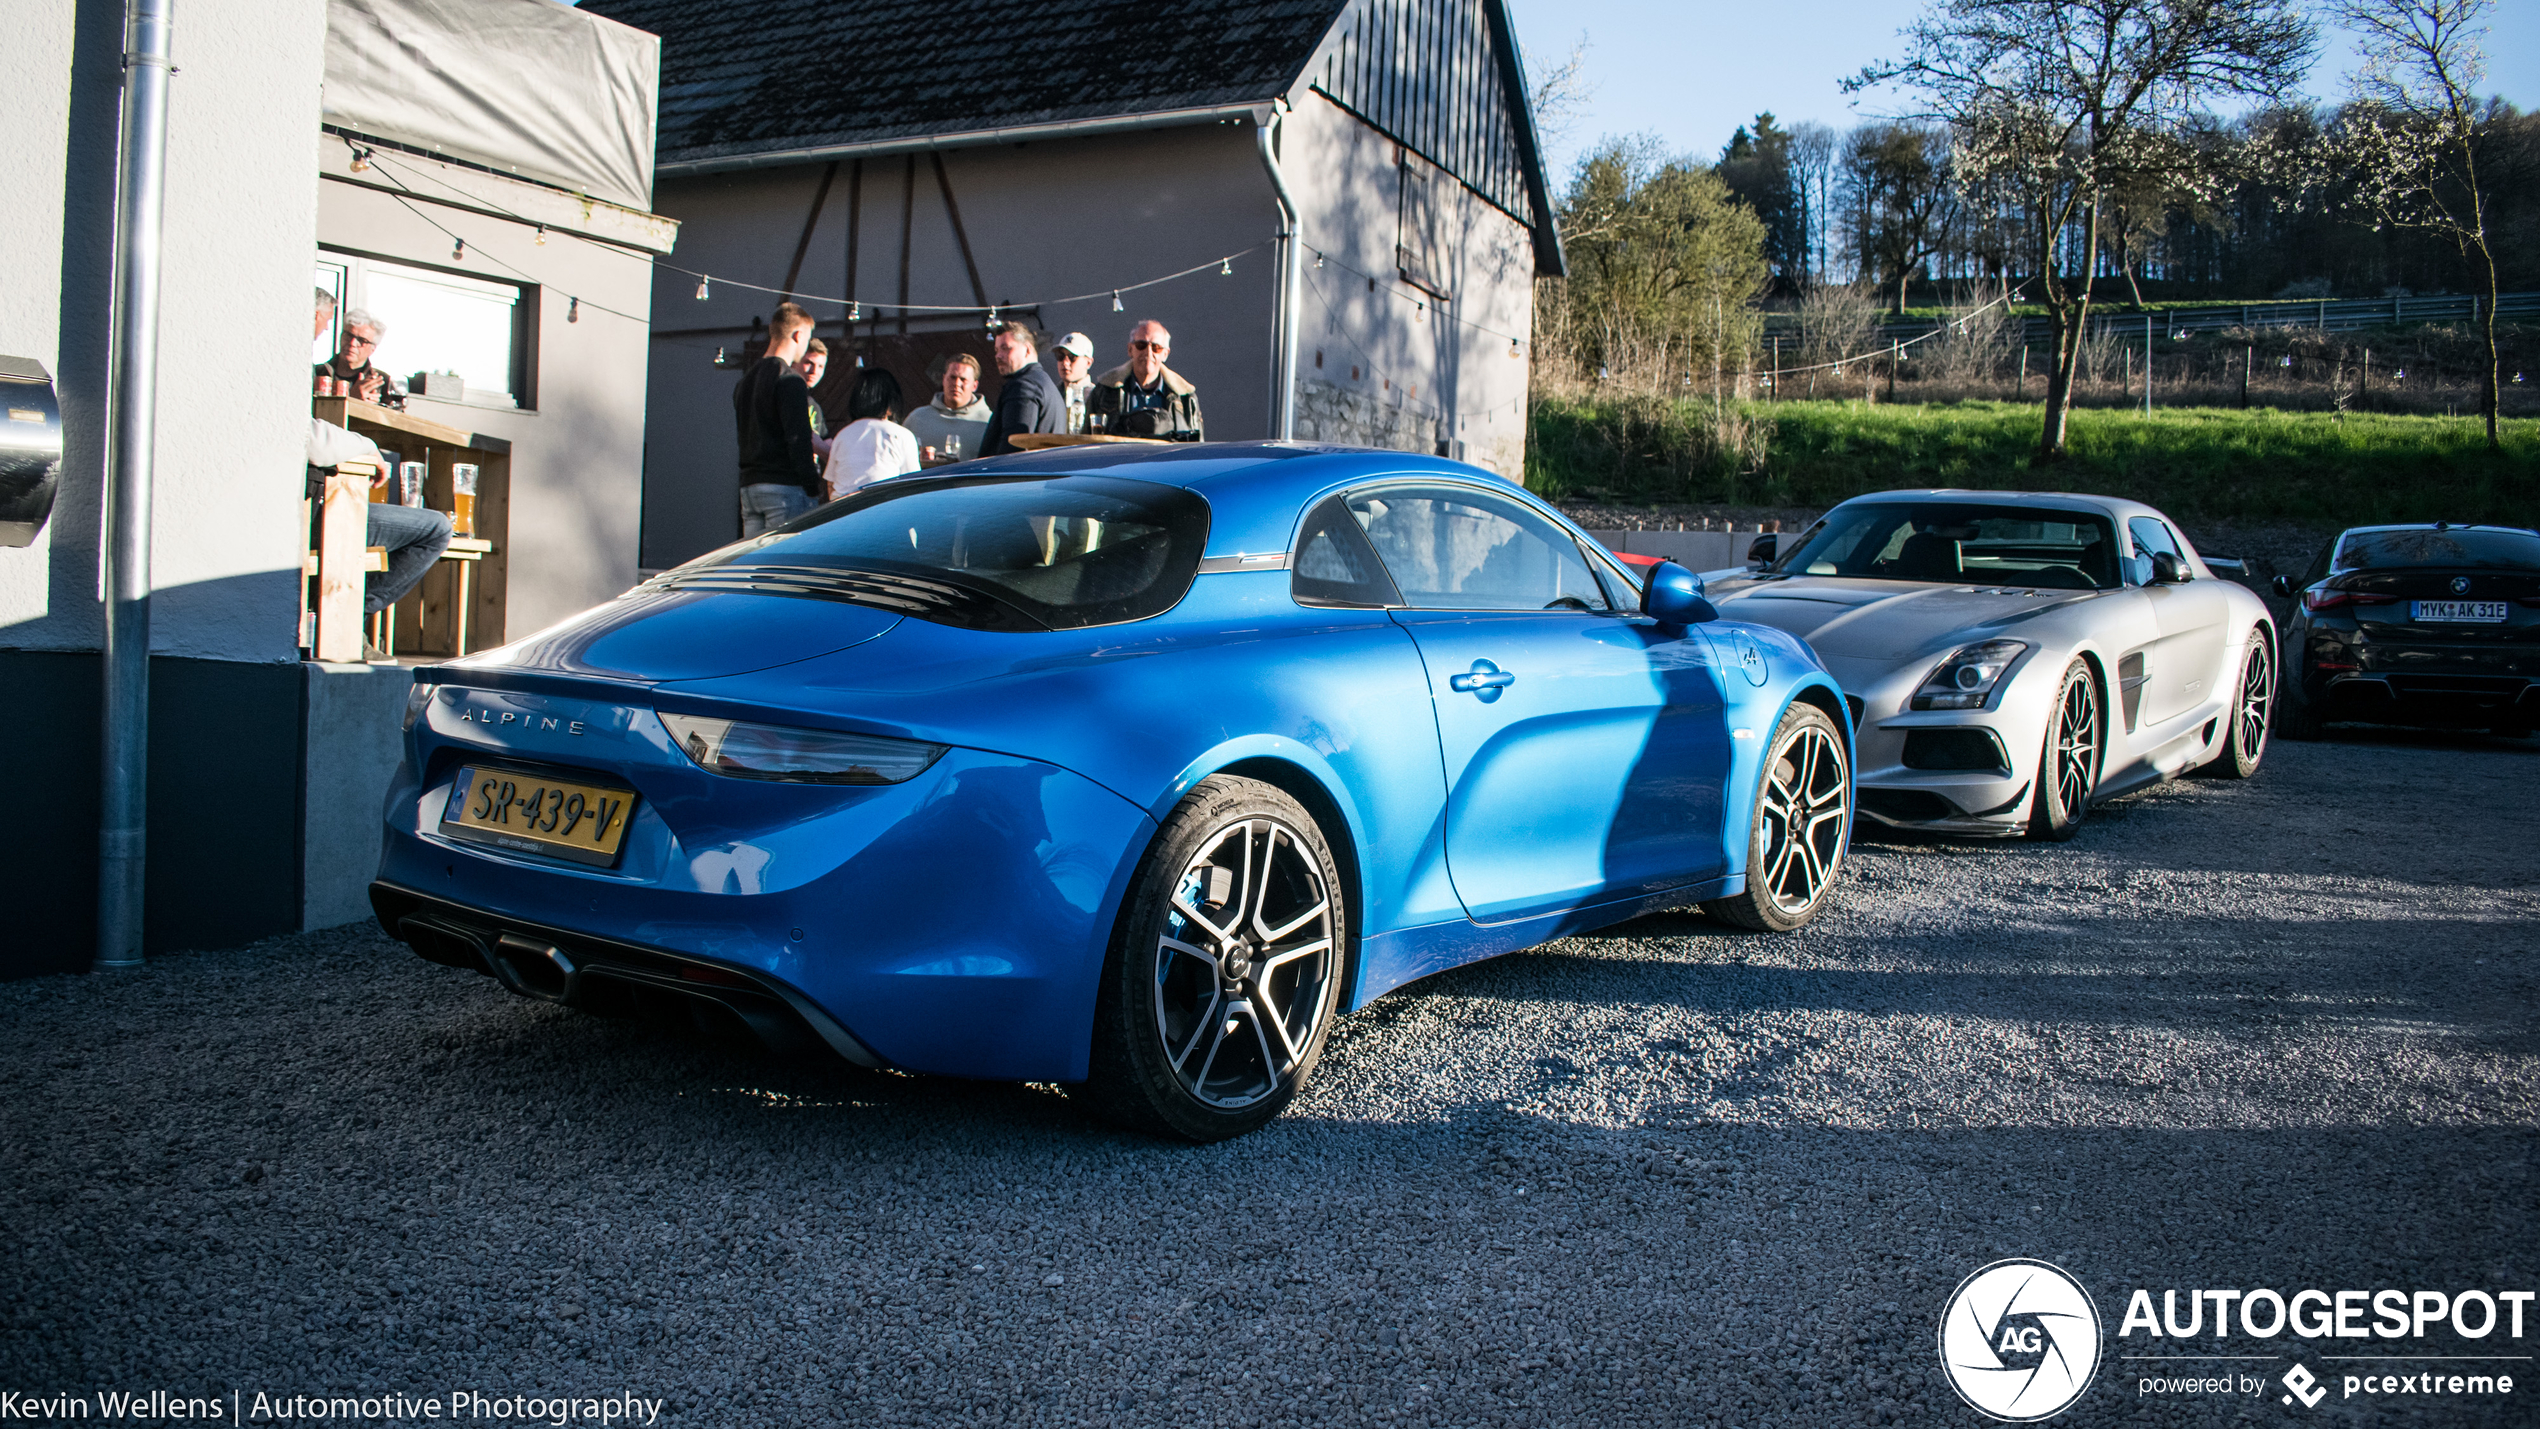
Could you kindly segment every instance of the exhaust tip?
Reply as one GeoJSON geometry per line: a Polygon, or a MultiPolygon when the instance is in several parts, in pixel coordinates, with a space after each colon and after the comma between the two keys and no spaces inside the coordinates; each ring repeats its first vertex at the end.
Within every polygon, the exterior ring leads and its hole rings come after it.
{"type": "Polygon", "coordinates": [[[506,932],[497,940],[492,957],[507,983],[524,995],[560,1002],[569,998],[579,969],[558,946],[506,932]]]}

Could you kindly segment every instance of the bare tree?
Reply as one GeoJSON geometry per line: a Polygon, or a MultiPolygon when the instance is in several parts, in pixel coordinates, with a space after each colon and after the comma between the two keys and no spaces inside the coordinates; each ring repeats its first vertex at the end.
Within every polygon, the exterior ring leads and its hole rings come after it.
{"type": "Polygon", "coordinates": [[[1850,205],[1850,241],[1863,275],[1895,286],[1898,314],[1905,310],[1909,280],[1927,260],[1940,253],[1956,218],[1957,187],[1952,178],[1950,134],[1935,126],[1903,122],[1876,122],[1859,126],[1847,136],[1840,159],[1840,182],[1850,205]]]}
{"type": "Polygon", "coordinates": [[[2316,37],[2299,0],[1931,0],[1931,8],[1904,32],[1905,58],[1873,64],[1845,83],[1850,92],[1897,81],[1929,102],[1929,114],[1951,123],[1964,178],[1999,185],[2020,196],[2043,298],[2057,325],[2057,340],[2036,461],[2055,462],[2064,454],[2074,375],[2091,298],[2089,278],[2102,246],[2101,228],[2109,185],[2121,172],[2141,176],[2160,166],[2159,150],[2210,101],[2223,96],[2278,96],[2300,78],[2316,49],[2316,37]],[[2066,263],[2079,266],[2078,284],[2064,273],[2066,263]]]}
{"type": "Polygon", "coordinates": [[[1588,112],[1596,86],[1586,78],[1586,59],[1590,44],[1586,31],[1582,31],[1565,58],[1558,61],[1528,61],[1527,87],[1539,139],[1545,148],[1557,148],[1575,129],[1588,112]]]}
{"type": "Polygon", "coordinates": [[[2357,34],[2364,61],[2350,81],[2356,103],[2341,117],[2341,146],[2351,158],[2346,175],[2382,223],[2437,232],[2483,269],[2485,284],[2482,406],[2489,448],[2498,450],[2499,360],[2496,336],[2497,261],[2490,244],[2490,201],[2478,165],[2482,121],[2474,88],[2483,77],[2485,20],[2493,0],[2342,0],[2337,14],[2357,34]]]}
{"type": "Polygon", "coordinates": [[[1825,278],[1828,263],[1827,244],[1829,235],[1835,159],[1840,141],[1836,131],[1826,124],[1810,121],[1792,127],[1790,151],[1794,182],[1801,206],[1806,236],[1807,276],[1810,287],[1825,278]]]}

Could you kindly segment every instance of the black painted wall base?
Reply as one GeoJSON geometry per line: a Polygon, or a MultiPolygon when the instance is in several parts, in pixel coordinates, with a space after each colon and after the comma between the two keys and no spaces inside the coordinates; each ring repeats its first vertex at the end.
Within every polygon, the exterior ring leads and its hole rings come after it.
{"type": "MultiPolygon", "coordinates": [[[[296,663],[246,663],[157,656],[151,663],[150,740],[145,954],[234,946],[299,928],[302,909],[303,667],[296,663]]],[[[98,654],[0,650],[0,679],[14,736],[0,816],[0,979],[85,970],[95,950],[102,664],[98,654]]]]}

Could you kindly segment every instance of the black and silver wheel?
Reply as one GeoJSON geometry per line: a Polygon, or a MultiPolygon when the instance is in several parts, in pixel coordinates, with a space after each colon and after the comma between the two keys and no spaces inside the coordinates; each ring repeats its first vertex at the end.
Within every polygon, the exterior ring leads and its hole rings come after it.
{"type": "Polygon", "coordinates": [[[1824,712],[1808,704],[1794,703],[1783,717],[1765,756],[1752,819],[1746,888],[1738,894],[1703,904],[1706,911],[1733,924],[1759,931],[1787,932],[1803,926],[1814,917],[1835,879],[1848,844],[1852,818],[1852,782],[1842,732],[1824,712]]]}
{"type": "Polygon", "coordinates": [[[2101,765],[2103,750],[2102,706],[2086,661],[2075,660],[2067,667],[2058,685],[2036,775],[2028,837],[2056,842],[2071,839],[2086,816],[2101,765]]]}
{"type": "Polygon", "coordinates": [[[2224,778],[2245,779],[2256,773],[2261,763],[2274,717],[2277,666],[2264,634],[2253,629],[2244,659],[2237,697],[2221,749],[2199,772],[2224,778]]]}
{"type": "Polygon", "coordinates": [[[1321,1051],[1339,996],[1350,909],[1335,862],[1311,815],[1281,789],[1258,781],[1219,775],[1197,785],[1167,821],[1142,865],[1115,934],[1100,992],[1087,1093],[1107,1116],[1138,1129],[1210,1142],[1250,1131],[1278,1115],[1302,1087],[1321,1051]]]}

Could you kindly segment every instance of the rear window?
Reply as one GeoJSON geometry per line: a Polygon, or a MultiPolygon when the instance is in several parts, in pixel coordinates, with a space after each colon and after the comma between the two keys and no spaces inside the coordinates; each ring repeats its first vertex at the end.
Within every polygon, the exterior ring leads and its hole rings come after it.
{"type": "Polygon", "coordinates": [[[1069,629],[1139,620],[1169,610],[1191,586],[1207,537],[1209,509],[1202,497],[1181,487],[1101,476],[1031,478],[901,478],[866,488],[754,541],[736,544],[658,578],[657,587],[791,594],[876,605],[947,624],[998,630],[1069,629]]]}
{"type": "Polygon", "coordinates": [[[2540,534],[2515,530],[2446,528],[2433,529],[2350,531],[2341,539],[2333,559],[2332,574],[2358,570],[2421,568],[2540,570],[2540,534]]]}

